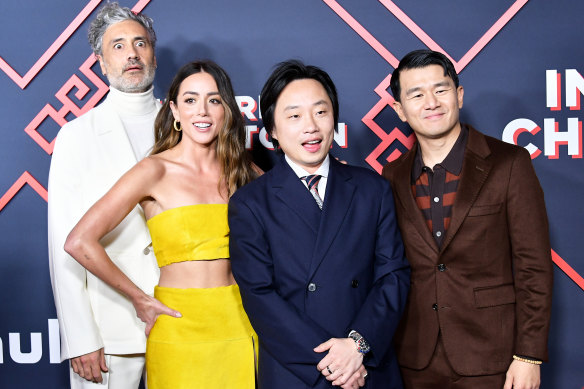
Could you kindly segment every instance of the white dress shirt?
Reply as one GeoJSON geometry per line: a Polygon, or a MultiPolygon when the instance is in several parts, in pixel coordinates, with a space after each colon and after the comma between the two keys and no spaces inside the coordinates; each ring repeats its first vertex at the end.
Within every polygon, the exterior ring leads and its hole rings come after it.
{"type": "MultiPolygon", "coordinates": [[[[310,173],[300,166],[294,162],[286,155],[285,156],[286,161],[295,173],[300,179],[303,177],[314,174],[316,175],[320,175],[321,177],[317,186],[318,194],[324,203],[330,163],[329,155],[327,153],[326,157],[320,166],[314,173],[310,173]]],[[[303,180],[301,182],[308,188],[307,183],[303,180]]]]}

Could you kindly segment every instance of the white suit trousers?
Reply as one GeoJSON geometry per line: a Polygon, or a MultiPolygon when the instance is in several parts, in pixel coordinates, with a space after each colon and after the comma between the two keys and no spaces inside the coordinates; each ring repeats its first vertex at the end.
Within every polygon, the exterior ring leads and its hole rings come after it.
{"type": "Polygon", "coordinates": [[[71,389],[138,389],[140,381],[144,373],[145,357],[139,354],[130,356],[110,355],[105,355],[106,364],[108,367],[108,372],[102,372],[103,383],[94,383],[83,378],[74,372],[70,363],[70,379],[71,389]]]}

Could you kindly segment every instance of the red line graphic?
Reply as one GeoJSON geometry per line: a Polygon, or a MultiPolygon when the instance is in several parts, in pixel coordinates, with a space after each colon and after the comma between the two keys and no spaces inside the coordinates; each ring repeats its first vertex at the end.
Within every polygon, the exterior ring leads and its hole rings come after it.
{"type": "Polygon", "coordinates": [[[370,33],[340,5],[338,4],[336,0],[322,0],[360,36],[393,67],[396,68],[400,61],[392,54],[370,33]]]}
{"type": "Polygon", "coordinates": [[[571,279],[584,291],[584,278],[581,276],[552,249],[551,252],[553,262],[571,279]]]}
{"type": "MultiPolygon", "coordinates": [[[[428,35],[406,14],[390,0],[378,0],[382,4],[395,16],[411,31],[424,43],[432,50],[442,52],[456,65],[456,61],[454,60],[428,35]]],[[[391,65],[395,68],[398,67],[391,65]]],[[[459,72],[458,68],[456,72],[459,72]]]]}
{"type": "MultiPolygon", "coordinates": [[[[517,13],[529,0],[517,0],[513,4],[472,47],[460,60],[456,61],[404,12],[391,0],[379,0],[389,11],[429,48],[444,53],[454,64],[457,72],[461,72],[493,38],[517,13]]],[[[413,143],[414,136],[405,137],[397,127],[388,133],[379,126],[374,120],[387,105],[392,106],[394,100],[387,90],[391,75],[388,75],[374,90],[382,99],[361,119],[382,141],[364,160],[380,173],[383,165],[377,160],[385,150],[392,145],[395,140],[399,141],[409,149],[413,143]]],[[[321,0],[326,4],[350,27],[395,69],[400,61],[335,0],[321,0]]],[[[401,155],[400,151],[396,149],[388,156],[387,161],[392,161],[401,155]]]]}
{"type": "Polygon", "coordinates": [[[426,45],[430,49],[441,52],[447,56],[454,64],[457,72],[460,73],[474,58],[515,15],[529,0],[517,0],[493,25],[473,46],[458,62],[454,60],[435,42],[408,16],[390,0],[378,0],[426,45]]]}
{"type": "Polygon", "coordinates": [[[8,190],[0,199],[0,211],[5,207],[8,202],[27,184],[29,184],[46,202],[48,198],[48,194],[46,189],[26,170],[13,184],[8,190]]]}
{"type": "MultiPolygon", "coordinates": [[[[91,89],[75,75],[71,76],[67,81],[55,95],[63,105],[58,112],[51,104],[46,104],[45,106],[25,128],[25,132],[48,154],[52,154],[54,143],[54,139],[49,142],[47,139],[38,132],[38,128],[49,115],[60,127],[67,123],[66,116],[71,113],[78,117],[92,108],[105,96],[109,88],[90,68],[97,62],[95,57],[92,53],[79,69],[87,78],[97,86],[98,90],[83,107],[79,107],[66,95],[75,87],[78,89],[75,95],[78,99],[82,99],[91,89]]],[[[131,9],[135,12],[140,12],[151,0],[141,0],[131,9]]],[[[98,5],[94,5],[90,12],[98,5]]],[[[86,15],[83,20],[88,16],[86,15]]]]}
{"type": "Polygon", "coordinates": [[[78,99],[82,99],[91,89],[76,75],[71,76],[67,82],[63,85],[55,95],[63,105],[58,111],[50,104],[46,104],[45,106],[26,127],[24,131],[48,154],[52,154],[54,143],[54,139],[49,142],[38,132],[38,128],[44,121],[47,117],[51,117],[60,127],[67,123],[66,117],[69,113],[73,113],[77,117],[94,107],[105,95],[109,89],[107,85],[90,69],[97,62],[95,57],[92,53],[79,68],[86,77],[97,86],[97,90],[93,96],[89,99],[83,107],[79,107],[66,95],[74,88],[78,89],[75,95],[78,99]]]}
{"type": "Polygon", "coordinates": [[[517,13],[529,0],[517,0],[479,40],[456,64],[458,66],[457,71],[459,72],[466,67],[467,64],[471,62],[474,58],[492,39],[517,13]]]}
{"type": "MultiPolygon", "coordinates": [[[[377,104],[364,116],[362,120],[382,141],[364,160],[380,174],[383,167],[378,161],[379,157],[396,139],[409,149],[413,145],[415,138],[415,134],[410,134],[407,138],[400,129],[395,128],[387,134],[374,120],[381,111],[387,106],[393,107],[394,99],[387,91],[391,78],[391,73],[374,90],[381,98],[377,104]]],[[[390,162],[399,157],[401,154],[396,148],[386,160],[390,162]]]]}
{"type": "Polygon", "coordinates": [[[139,0],[131,10],[137,13],[141,12],[145,7],[151,0],[139,0]]]}
{"type": "MultiPolygon", "coordinates": [[[[453,63],[459,74],[517,13],[529,0],[517,0],[510,7],[488,30],[459,61],[456,61],[405,13],[390,0],[379,0],[387,9],[430,49],[441,52],[447,56],[453,63]]],[[[400,142],[409,149],[414,143],[414,134],[407,137],[396,127],[388,133],[377,124],[374,120],[386,106],[392,107],[394,99],[387,91],[392,74],[388,75],[374,90],[381,98],[361,120],[381,139],[381,143],[364,159],[367,163],[380,173],[383,166],[379,163],[378,159],[387,148],[396,140],[400,142]]],[[[395,69],[399,62],[393,54],[386,48],[335,0],[322,0],[352,29],[395,69]]],[[[584,279],[552,249],[551,254],[553,262],[580,287],[584,291],[584,279]]],[[[387,157],[387,161],[391,161],[399,157],[401,153],[397,148],[387,157]]]]}
{"type": "Polygon", "coordinates": [[[77,29],[93,11],[102,0],[91,0],[85,7],[61,34],[37,61],[27,72],[24,76],[20,76],[0,55],[0,69],[6,73],[21,89],[24,89],[37,75],[56,53],[67,41],[77,29]]]}
{"type": "MultiPolygon", "coordinates": [[[[52,154],[54,143],[54,139],[49,142],[38,131],[38,127],[50,116],[60,127],[67,122],[66,117],[70,112],[77,117],[94,107],[105,95],[109,89],[107,85],[91,69],[97,60],[92,53],[78,69],[98,88],[93,95],[82,107],[77,106],[67,95],[74,88],[78,88],[74,95],[78,99],[82,99],[91,89],[74,73],[57,92],[55,96],[63,105],[58,111],[48,103],[23,130],[48,154],[52,154]]],[[[0,56],[0,70],[4,71],[22,90],[37,76],[40,71],[66,42],[76,30],[95,9],[102,0],[90,0],[86,6],[24,76],[21,76],[0,56]]],[[[47,202],[47,190],[26,170],[0,198],[0,212],[12,200],[25,184],[29,185],[47,202]]],[[[135,12],[141,12],[151,0],[139,0],[132,9],[135,12]]]]}
{"type": "MultiPolygon", "coordinates": [[[[29,70],[22,76],[16,71],[0,56],[0,70],[4,71],[21,89],[24,89],[38,74],[50,60],[68,40],[71,36],[94,10],[99,5],[102,0],[90,0],[83,10],[77,16],[29,70]]],[[[139,0],[132,9],[135,12],[141,12],[151,0],[139,0]]]]}

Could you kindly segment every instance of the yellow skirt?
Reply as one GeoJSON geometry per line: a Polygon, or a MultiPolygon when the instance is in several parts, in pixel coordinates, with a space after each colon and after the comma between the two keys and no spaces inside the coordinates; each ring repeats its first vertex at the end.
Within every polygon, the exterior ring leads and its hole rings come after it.
{"type": "Polygon", "coordinates": [[[226,287],[191,289],[182,289],[162,287],[155,287],[155,297],[166,305],[182,313],[182,318],[175,318],[165,315],[159,316],[147,340],[146,363],[148,389],[198,389],[213,389],[226,388],[249,389],[255,388],[257,349],[257,337],[243,309],[238,285],[232,285],[226,287]]]}

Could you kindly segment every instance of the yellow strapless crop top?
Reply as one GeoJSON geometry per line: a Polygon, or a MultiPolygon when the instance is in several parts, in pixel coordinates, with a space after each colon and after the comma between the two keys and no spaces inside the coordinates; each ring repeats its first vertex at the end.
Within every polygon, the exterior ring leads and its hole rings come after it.
{"type": "Polygon", "coordinates": [[[179,262],[202,260],[210,260],[222,258],[229,258],[229,230],[227,216],[227,204],[196,204],[169,209],[158,214],[146,221],[151,235],[153,248],[159,267],[179,262]]]}

